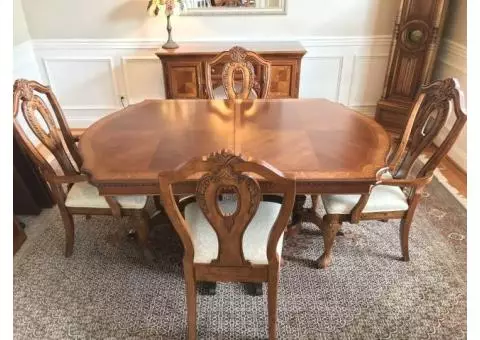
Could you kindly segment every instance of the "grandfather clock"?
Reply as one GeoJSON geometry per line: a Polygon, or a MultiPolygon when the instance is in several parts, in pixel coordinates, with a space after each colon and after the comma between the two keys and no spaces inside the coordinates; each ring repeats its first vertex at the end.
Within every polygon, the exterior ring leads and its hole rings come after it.
{"type": "Polygon", "coordinates": [[[402,0],[396,21],[382,98],[378,103],[376,111],[376,120],[384,126],[389,131],[400,133],[404,127],[417,92],[422,85],[430,81],[440,41],[449,0],[402,0]]]}

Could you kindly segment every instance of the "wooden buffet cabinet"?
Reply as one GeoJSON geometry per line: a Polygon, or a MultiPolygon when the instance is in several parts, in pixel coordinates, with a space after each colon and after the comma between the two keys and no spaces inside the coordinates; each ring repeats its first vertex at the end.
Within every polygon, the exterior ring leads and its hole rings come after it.
{"type": "MultiPolygon", "coordinates": [[[[219,53],[237,45],[257,53],[272,63],[269,98],[298,98],[299,92],[301,61],[306,51],[299,42],[214,42],[210,43],[196,43],[182,44],[177,50],[160,50],[156,54],[162,62],[166,97],[168,99],[198,99],[207,98],[205,84],[205,61],[212,59],[219,53]]],[[[221,75],[223,64],[213,66],[212,79],[214,86],[221,84],[221,75]]],[[[260,68],[255,65],[255,76],[259,81],[262,76],[260,68]]]]}

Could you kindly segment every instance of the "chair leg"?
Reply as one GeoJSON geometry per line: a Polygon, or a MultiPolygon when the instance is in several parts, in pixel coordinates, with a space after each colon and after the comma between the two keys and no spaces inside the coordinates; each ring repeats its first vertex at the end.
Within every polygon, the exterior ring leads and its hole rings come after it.
{"type": "Polygon", "coordinates": [[[419,202],[421,195],[420,193],[416,193],[413,197],[410,203],[409,209],[404,217],[400,223],[400,241],[402,253],[402,260],[406,262],[410,261],[409,260],[409,235],[410,229],[416,208],[419,202]]]}
{"type": "Polygon", "coordinates": [[[269,336],[269,340],[273,340],[277,338],[277,306],[278,290],[279,268],[278,267],[276,271],[273,269],[269,275],[268,286],[268,320],[269,336]]]}
{"type": "Polygon", "coordinates": [[[402,260],[406,262],[410,261],[409,260],[409,234],[412,221],[412,218],[407,217],[402,219],[400,223],[400,241],[402,253],[402,260]]]}
{"type": "Polygon", "coordinates": [[[321,228],[323,233],[324,245],[324,252],[321,256],[317,261],[318,268],[326,268],[331,264],[332,260],[332,250],[336,235],[342,224],[336,220],[329,221],[324,219],[322,222],[321,228]]]}
{"type": "Polygon", "coordinates": [[[184,261],[184,272],[186,289],[187,311],[187,316],[188,340],[195,340],[197,331],[196,322],[196,288],[193,269],[191,264],[186,264],[184,261]]]}
{"type": "Polygon", "coordinates": [[[73,217],[66,209],[67,208],[61,208],[59,207],[65,230],[65,257],[69,257],[73,254],[73,250],[75,233],[73,217]]]}

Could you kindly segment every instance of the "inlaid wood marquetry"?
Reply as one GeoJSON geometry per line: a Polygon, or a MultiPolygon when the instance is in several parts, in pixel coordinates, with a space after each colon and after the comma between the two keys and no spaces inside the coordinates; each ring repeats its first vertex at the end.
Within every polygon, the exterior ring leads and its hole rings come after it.
{"type": "MultiPolygon", "coordinates": [[[[90,179],[99,189],[102,194],[158,194],[157,177],[159,173],[173,169],[190,158],[207,154],[217,150],[226,149],[268,162],[283,172],[294,174],[297,180],[297,193],[302,194],[330,192],[359,193],[368,192],[370,186],[376,182],[376,170],[385,166],[387,153],[390,146],[390,138],[383,128],[373,120],[340,104],[320,99],[291,100],[287,99],[268,99],[255,101],[193,100],[179,100],[171,101],[149,100],[133,105],[103,118],[88,128],[81,137],[79,148],[84,161],[82,169],[90,174],[90,179]]],[[[195,179],[175,186],[176,193],[195,193],[195,179]]],[[[274,193],[276,187],[260,182],[263,191],[274,193]]]]}
{"type": "Polygon", "coordinates": [[[168,75],[171,86],[169,89],[170,93],[168,94],[174,97],[180,96],[184,98],[198,98],[201,94],[201,88],[199,84],[198,80],[201,75],[201,63],[191,64],[180,61],[178,62],[174,62],[170,64],[170,71],[168,75]]]}
{"type": "Polygon", "coordinates": [[[285,97],[285,94],[289,94],[289,96],[294,97],[293,95],[295,92],[296,85],[294,81],[292,81],[292,75],[299,71],[296,68],[296,63],[292,63],[289,65],[272,65],[271,72],[271,83],[269,95],[270,98],[280,98],[285,97]]]}

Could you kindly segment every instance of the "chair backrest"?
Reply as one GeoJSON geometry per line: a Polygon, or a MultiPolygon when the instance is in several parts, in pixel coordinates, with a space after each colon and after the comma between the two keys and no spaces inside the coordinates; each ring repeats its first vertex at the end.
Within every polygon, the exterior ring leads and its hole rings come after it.
{"type": "Polygon", "coordinates": [[[245,50],[243,47],[235,46],[228,51],[222,52],[211,60],[206,62],[205,71],[206,69],[206,89],[208,98],[214,99],[214,86],[212,80],[212,74],[213,66],[220,62],[225,62],[222,73],[222,82],[225,93],[228,99],[247,99],[254,88],[259,98],[266,98],[270,87],[271,63],[254,52],[245,50]],[[263,68],[262,73],[262,84],[257,83],[253,64],[259,65],[263,68]],[[239,92],[235,87],[237,73],[240,77],[242,86],[239,92]]]}
{"type": "Polygon", "coordinates": [[[179,166],[176,170],[159,175],[160,190],[165,209],[183,243],[185,251],[184,261],[193,262],[194,251],[190,229],[175,201],[172,187],[175,183],[184,182],[201,174],[196,190],[196,200],[201,210],[215,231],[219,244],[218,258],[211,263],[220,266],[251,266],[244,258],[242,246],[244,232],[257,211],[263,196],[257,179],[262,178],[269,184],[273,184],[277,193],[283,195],[283,201],[279,214],[269,235],[267,249],[267,257],[269,265],[278,264],[276,249],[280,237],[287,225],[293,207],[295,195],[295,180],[285,175],[265,162],[249,160],[225,150],[200,158],[195,158],[179,166]],[[219,195],[225,192],[233,193],[237,195],[236,211],[224,213],[219,205],[219,195]]]}
{"type": "Polygon", "coordinates": [[[435,150],[429,159],[416,175],[416,177],[423,177],[433,172],[440,162],[449,151],[457,139],[462,129],[466,122],[467,117],[463,105],[463,94],[456,79],[452,78],[435,81],[430,84],[421,87],[405,129],[399,146],[394,155],[390,167],[395,170],[393,174],[393,178],[406,178],[409,174],[415,162],[418,158],[432,143],[442,130],[446,123],[450,112],[453,112],[452,118],[454,121],[443,141],[435,150]]]}
{"type": "Polygon", "coordinates": [[[28,126],[40,143],[49,150],[61,168],[64,175],[78,175],[81,164],[81,158],[78,152],[75,140],[67,124],[65,117],[55,96],[49,87],[43,85],[35,81],[30,81],[23,79],[19,79],[15,81],[13,88],[13,118],[14,136],[27,152],[46,178],[47,181],[51,178],[59,175],[56,169],[53,168],[50,163],[34,144],[29,136],[25,125],[21,124],[19,119],[21,115],[28,126]],[[54,114],[52,112],[40,95],[45,95],[54,114]]]}

